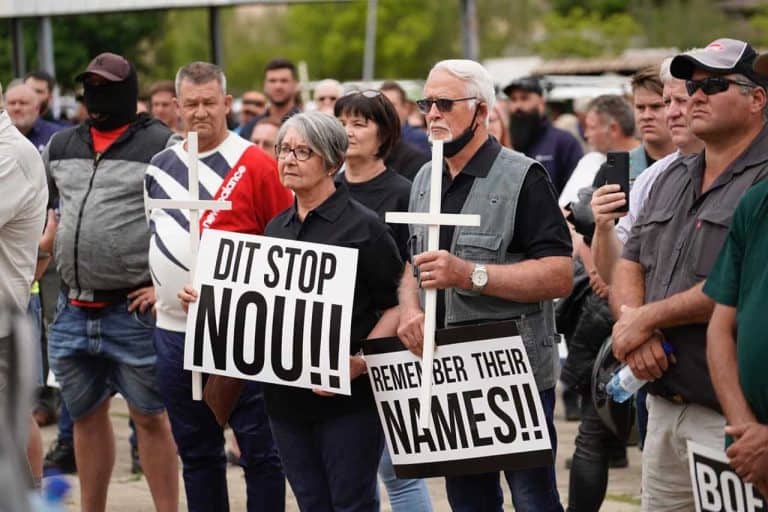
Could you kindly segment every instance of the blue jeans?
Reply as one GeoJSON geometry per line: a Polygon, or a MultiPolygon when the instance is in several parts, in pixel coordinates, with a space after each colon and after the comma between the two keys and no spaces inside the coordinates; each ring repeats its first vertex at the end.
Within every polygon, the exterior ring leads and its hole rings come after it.
{"type": "MultiPolygon", "coordinates": [[[[27,312],[31,319],[33,327],[33,339],[40,341],[41,339],[43,329],[42,308],[39,292],[31,294],[27,312]]],[[[45,379],[44,370],[45,366],[42,359],[42,348],[41,344],[38,344],[38,354],[39,370],[37,382],[38,386],[42,386],[45,385],[45,379]]]]}
{"type": "Polygon", "coordinates": [[[379,475],[386,488],[392,511],[395,512],[432,512],[432,507],[430,497],[426,483],[423,479],[400,479],[395,474],[390,454],[386,446],[383,450],[378,470],[379,475]]]}
{"type": "MultiPolygon", "coordinates": [[[[223,430],[217,423],[213,414],[204,402],[192,400],[191,373],[183,369],[184,333],[156,328],[155,343],[157,350],[157,372],[158,386],[168,411],[171,427],[183,465],[183,474],[189,512],[225,512],[229,510],[223,430]]],[[[285,507],[285,481],[279,456],[275,447],[267,418],[259,383],[248,381],[228,422],[234,432],[241,451],[240,463],[245,473],[247,496],[247,511],[252,512],[283,512],[285,507]]]]}
{"type": "Polygon", "coordinates": [[[155,385],[155,365],[156,355],[152,340],[154,321],[152,313],[127,312],[128,299],[100,308],[83,308],[69,304],[65,295],[60,294],[56,317],[50,328],[48,352],[50,366],[61,386],[62,396],[73,419],[77,420],[87,415],[116,392],[120,392],[132,408],[144,414],[157,414],[164,410],[163,402],[155,385]]]}
{"type": "Polygon", "coordinates": [[[297,499],[301,512],[379,512],[376,476],[384,441],[376,409],[372,407],[364,410],[313,422],[300,422],[270,417],[272,428],[283,462],[288,480],[297,499]]]}
{"type": "MultiPolygon", "coordinates": [[[[543,467],[503,472],[510,488],[513,504],[517,512],[563,512],[557,487],[554,464],[543,467]]],[[[502,512],[503,496],[499,480],[499,472],[446,478],[446,490],[451,509],[455,512],[502,512]]],[[[557,445],[557,440],[553,417],[555,401],[555,389],[550,389],[539,392],[553,449],[553,459],[557,445]]]]}

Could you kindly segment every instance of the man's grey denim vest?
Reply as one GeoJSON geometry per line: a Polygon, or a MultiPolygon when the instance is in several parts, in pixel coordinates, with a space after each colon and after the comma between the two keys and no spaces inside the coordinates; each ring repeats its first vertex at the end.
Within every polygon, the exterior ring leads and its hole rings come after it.
{"type": "MultiPolygon", "coordinates": [[[[482,224],[478,227],[456,226],[451,245],[451,253],[470,262],[488,264],[512,264],[524,260],[524,254],[512,254],[507,250],[513,239],[518,200],[521,188],[528,170],[536,161],[503,147],[486,177],[476,177],[461,213],[465,214],[480,214],[482,224]]],[[[532,303],[519,303],[485,295],[462,289],[452,288],[445,291],[445,325],[476,321],[497,321],[515,319],[519,331],[527,351],[539,390],[543,391],[554,386],[557,378],[557,349],[554,342],[559,339],[554,326],[554,309],[551,301],[532,303]]],[[[431,163],[427,163],[420,170],[413,183],[409,206],[410,212],[428,212],[429,208],[431,163]]],[[[410,225],[410,232],[416,239],[417,251],[424,251],[427,246],[427,225],[410,225]]],[[[424,294],[422,289],[421,299],[424,304],[424,294]]]]}

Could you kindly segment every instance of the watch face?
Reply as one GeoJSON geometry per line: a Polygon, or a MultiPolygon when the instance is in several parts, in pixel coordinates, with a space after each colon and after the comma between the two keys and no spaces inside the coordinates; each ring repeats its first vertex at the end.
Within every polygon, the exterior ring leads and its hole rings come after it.
{"type": "Polygon", "coordinates": [[[485,269],[476,268],[473,272],[472,277],[472,281],[474,286],[478,287],[482,287],[486,285],[488,280],[488,275],[485,269]]]}

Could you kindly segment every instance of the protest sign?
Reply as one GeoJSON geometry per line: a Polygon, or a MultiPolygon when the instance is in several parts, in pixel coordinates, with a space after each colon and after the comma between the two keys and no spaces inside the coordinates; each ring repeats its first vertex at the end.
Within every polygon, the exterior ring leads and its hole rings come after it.
{"type": "Polygon", "coordinates": [[[185,369],[305,388],[315,387],[338,394],[350,395],[349,354],[352,311],[357,263],[357,250],[348,248],[228,232],[208,229],[202,235],[193,285],[200,295],[189,309],[185,342],[185,369]]]}
{"type": "Polygon", "coordinates": [[[728,459],[724,452],[712,449],[688,440],[688,450],[690,473],[696,505],[696,512],[763,512],[768,511],[765,501],[761,496],[756,487],[743,481],[728,463],[728,459]]]}
{"type": "Polygon", "coordinates": [[[507,469],[518,469],[552,464],[553,458],[546,421],[531,367],[521,338],[514,322],[501,322],[492,324],[437,330],[436,335],[437,347],[432,367],[433,384],[429,422],[430,429],[420,429],[420,406],[419,393],[422,377],[422,360],[404,347],[397,338],[367,340],[363,345],[370,380],[396,474],[401,478],[465,475],[507,469]]]}

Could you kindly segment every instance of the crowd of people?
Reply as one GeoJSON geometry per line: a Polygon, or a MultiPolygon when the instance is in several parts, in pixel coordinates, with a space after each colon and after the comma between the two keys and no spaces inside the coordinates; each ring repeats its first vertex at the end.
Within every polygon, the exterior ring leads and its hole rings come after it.
{"type": "MultiPolygon", "coordinates": [[[[75,123],[53,119],[50,109],[54,78],[40,71],[6,84],[0,116],[0,183],[7,196],[0,206],[0,302],[33,315],[40,340],[39,391],[30,414],[26,448],[30,474],[38,484],[47,470],[78,474],[83,511],[105,511],[116,448],[109,411],[111,398],[119,392],[129,405],[133,469],[144,473],[157,511],[177,511],[179,459],[189,511],[229,511],[226,468],[229,461],[244,468],[248,511],[284,511],[287,479],[302,512],[379,510],[378,481],[383,482],[394,512],[432,511],[425,480],[397,478],[379,420],[361,349],[366,339],[395,336],[417,356],[424,347],[424,290],[437,290],[438,328],[515,321],[532,368],[553,450],[572,450],[566,511],[598,511],[605,499],[609,468],[626,466],[630,427],[607,422],[595,400],[594,368],[604,356],[626,364],[645,385],[624,410],[629,426],[636,425],[642,456],[642,511],[681,511],[695,508],[686,445],[690,440],[726,453],[734,470],[768,499],[768,383],[762,377],[762,299],[768,288],[765,264],[768,205],[768,58],[740,39],[718,39],[707,46],[674,55],[633,75],[630,96],[607,94],[582,100],[572,113],[550,118],[543,81],[528,76],[497,88],[484,66],[466,59],[436,62],[426,77],[422,97],[414,102],[396,81],[385,81],[376,89],[349,89],[332,78],[316,83],[312,105],[302,106],[296,68],[290,60],[275,58],[264,66],[263,90],[242,93],[236,114],[224,71],[212,63],[192,62],[180,68],[174,79],[151,84],[143,101],[136,67],[121,55],[100,53],[79,74],[84,111],[75,123]],[[200,227],[355,248],[358,252],[350,346],[351,395],[204,375],[206,394],[221,400],[216,407],[192,398],[192,377],[183,365],[187,311],[199,294],[191,285],[190,218],[186,210],[154,207],[153,199],[188,199],[191,131],[198,134],[200,199],[231,200],[231,209],[202,212],[200,227]],[[429,141],[443,142],[441,213],[479,213],[480,226],[441,226],[437,251],[426,251],[427,226],[385,224],[386,211],[429,212],[432,165],[429,141]],[[559,379],[568,418],[580,420],[574,447],[558,446],[554,412],[559,379]],[[629,193],[608,179],[608,153],[627,152],[629,193]],[[58,422],[57,440],[44,456],[39,426],[58,422]],[[560,362],[558,344],[563,336],[568,357],[560,362]],[[51,372],[58,387],[47,386],[51,372]]],[[[503,471],[516,511],[563,511],[553,463],[539,467],[503,471]]],[[[445,496],[455,512],[499,512],[504,504],[499,472],[445,477],[445,496]]],[[[0,331],[0,408],[7,384],[9,332],[0,331]]]]}

